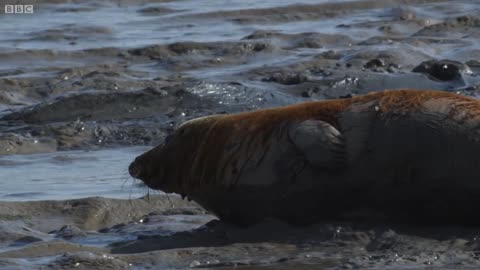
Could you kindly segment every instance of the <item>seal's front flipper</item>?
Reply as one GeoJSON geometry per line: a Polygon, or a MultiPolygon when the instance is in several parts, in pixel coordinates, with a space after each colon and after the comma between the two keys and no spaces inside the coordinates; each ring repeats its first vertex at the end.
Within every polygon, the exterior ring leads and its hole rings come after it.
{"type": "Polygon", "coordinates": [[[307,120],[291,127],[289,131],[289,138],[296,147],[299,150],[303,153],[308,163],[314,167],[325,169],[337,169],[345,166],[347,162],[346,157],[345,145],[344,140],[340,132],[334,127],[325,121],[317,120],[307,120]]]}

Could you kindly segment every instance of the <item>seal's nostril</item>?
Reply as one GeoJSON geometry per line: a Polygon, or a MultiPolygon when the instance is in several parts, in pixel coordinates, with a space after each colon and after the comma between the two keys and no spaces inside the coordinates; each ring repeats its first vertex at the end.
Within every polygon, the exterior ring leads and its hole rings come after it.
{"type": "Polygon", "coordinates": [[[128,167],[129,173],[132,177],[137,178],[140,174],[140,169],[136,166],[135,162],[132,162],[129,167],[129,169],[128,167]]]}

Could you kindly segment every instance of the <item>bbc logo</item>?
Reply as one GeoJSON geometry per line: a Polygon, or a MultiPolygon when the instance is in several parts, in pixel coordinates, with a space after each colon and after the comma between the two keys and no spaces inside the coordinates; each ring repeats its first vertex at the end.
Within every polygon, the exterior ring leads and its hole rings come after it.
{"type": "Polygon", "coordinates": [[[14,14],[23,13],[33,13],[33,5],[5,5],[5,13],[16,13],[14,14]]]}

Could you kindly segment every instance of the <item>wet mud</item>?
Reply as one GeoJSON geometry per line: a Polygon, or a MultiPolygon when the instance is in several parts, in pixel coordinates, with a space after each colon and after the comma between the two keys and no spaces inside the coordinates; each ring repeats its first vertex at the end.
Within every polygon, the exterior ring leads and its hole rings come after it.
{"type": "MultiPolygon", "coordinates": [[[[161,142],[176,127],[187,120],[204,115],[230,113],[315,100],[341,98],[387,89],[409,88],[442,90],[478,98],[480,94],[480,5],[472,1],[423,0],[361,1],[263,1],[232,1],[228,4],[214,0],[199,6],[195,1],[152,1],[128,0],[103,2],[42,0],[35,2],[35,13],[29,17],[0,13],[0,68],[0,155],[56,153],[75,150],[89,151],[136,146],[153,146],[161,142]]],[[[0,266],[15,269],[35,268],[76,269],[184,269],[188,268],[247,269],[409,269],[428,267],[439,269],[477,269],[479,264],[477,227],[420,227],[402,224],[349,224],[333,222],[300,228],[269,220],[250,228],[238,228],[219,221],[193,203],[158,195],[149,200],[94,198],[48,201],[0,202],[1,247],[0,266]]]]}

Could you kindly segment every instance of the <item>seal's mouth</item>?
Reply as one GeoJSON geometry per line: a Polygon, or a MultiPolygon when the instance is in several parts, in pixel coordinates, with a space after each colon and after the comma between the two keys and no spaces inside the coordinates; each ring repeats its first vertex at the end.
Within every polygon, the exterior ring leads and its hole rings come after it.
{"type": "Polygon", "coordinates": [[[148,157],[145,154],[138,157],[129,165],[128,170],[130,175],[134,178],[142,181],[147,187],[154,189],[161,189],[160,181],[154,179],[158,178],[158,172],[152,171],[151,165],[148,161],[148,157]]]}
{"type": "Polygon", "coordinates": [[[129,166],[128,170],[130,175],[134,178],[139,179],[139,177],[141,173],[141,171],[137,164],[136,164],[134,160],[129,166]]]}
{"type": "Polygon", "coordinates": [[[128,170],[129,174],[134,178],[142,181],[149,188],[157,190],[161,190],[165,192],[171,188],[171,184],[166,180],[169,176],[168,172],[169,172],[168,168],[171,167],[169,159],[165,157],[166,155],[165,148],[165,144],[163,143],[136,157],[133,162],[129,165],[128,170]]]}

